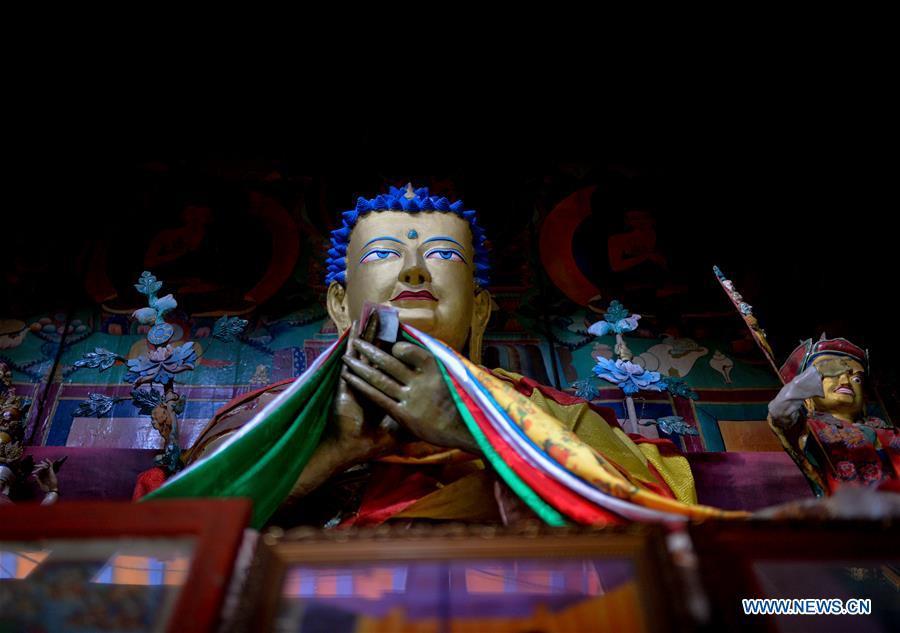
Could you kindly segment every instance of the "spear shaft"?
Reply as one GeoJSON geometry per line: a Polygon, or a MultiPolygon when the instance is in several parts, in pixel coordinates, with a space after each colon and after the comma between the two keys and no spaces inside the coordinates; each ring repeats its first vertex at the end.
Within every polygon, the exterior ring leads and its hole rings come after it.
{"type": "Polygon", "coordinates": [[[740,315],[755,341],[782,384],[784,383],[771,347],[766,337],[765,331],[760,327],[756,318],[752,313],[752,306],[743,301],[743,298],[734,286],[733,282],[726,278],[718,266],[713,266],[713,271],[720,285],[740,315]]]}

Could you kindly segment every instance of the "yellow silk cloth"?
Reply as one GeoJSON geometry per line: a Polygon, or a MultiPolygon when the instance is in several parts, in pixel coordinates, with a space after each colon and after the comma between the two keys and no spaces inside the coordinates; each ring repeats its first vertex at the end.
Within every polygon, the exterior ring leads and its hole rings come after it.
{"type": "MultiPolygon", "coordinates": [[[[593,450],[601,453],[627,471],[628,476],[638,483],[657,483],[647,466],[648,462],[652,464],[679,501],[689,504],[697,504],[697,496],[693,477],[687,459],[682,455],[661,455],[657,445],[650,443],[635,444],[620,428],[614,428],[586,402],[565,405],[545,396],[540,390],[534,388],[529,398],[536,406],[562,424],[563,428],[573,433],[593,450]]],[[[493,374],[517,383],[523,376],[496,368],[493,374]]]]}
{"type": "MultiPolygon", "coordinates": [[[[637,444],[618,428],[613,428],[585,402],[563,405],[547,397],[535,388],[527,398],[512,385],[520,379],[520,375],[498,369],[492,373],[461,358],[473,375],[532,442],[541,447],[561,466],[610,495],[650,508],[694,518],[743,518],[749,515],[745,512],[727,511],[696,504],[697,498],[692,474],[686,458],[680,455],[661,455],[658,446],[651,443],[637,444]],[[677,498],[671,499],[649,490],[646,485],[658,483],[647,465],[651,463],[677,498]]],[[[422,498],[402,513],[408,517],[460,520],[472,509],[496,503],[488,487],[474,473],[467,476],[471,480],[445,486],[422,498]],[[459,498],[463,490],[469,498],[459,498]]],[[[436,448],[431,452],[420,448],[418,455],[393,455],[383,461],[416,465],[455,463],[465,456],[458,451],[447,451],[436,448]]]]}
{"type": "Polygon", "coordinates": [[[601,439],[599,450],[584,442],[559,419],[548,413],[518,392],[512,384],[500,379],[461,357],[460,360],[505,411],[516,425],[520,427],[534,444],[541,447],[558,463],[572,473],[606,493],[648,508],[699,519],[712,517],[723,518],[747,517],[747,513],[726,511],[708,506],[696,505],[666,497],[642,487],[642,479],[648,482],[649,471],[639,456],[642,452],[626,435],[611,433],[612,440],[601,439]],[[617,462],[625,455],[629,455],[627,465],[617,462]]]}
{"type": "Polygon", "coordinates": [[[494,492],[495,477],[483,468],[480,460],[474,460],[470,463],[477,465],[477,469],[445,485],[434,492],[423,497],[407,508],[391,518],[397,519],[436,519],[450,521],[489,522],[499,522],[501,518],[494,492]]]}

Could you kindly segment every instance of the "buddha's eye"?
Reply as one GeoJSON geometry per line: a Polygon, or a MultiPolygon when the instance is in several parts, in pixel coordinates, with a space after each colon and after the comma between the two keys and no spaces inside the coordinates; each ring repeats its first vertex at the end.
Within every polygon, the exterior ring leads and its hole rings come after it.
{"type": "Polygon", "coordinates": [[[851,377],[851,381],[855,383],[860,384],[864,381],[863,380],[862,376],[856,375],[851,377]]]}
{"type": "Polygon", "coordinates": [[[462,254],[457,249],[441,248],[435,248],[426,252],[424,256],[425,259],[437,259],[447,261],[454,261],[466,263],[466,261],[462,254]]]}
{"type": "Polygon", "coordinates": [[[400,253],[398,251],[390,249],[373,249],[365,254],[360,260],[360,264],[383,260],[398,258],[400,257],[400,253]]]}

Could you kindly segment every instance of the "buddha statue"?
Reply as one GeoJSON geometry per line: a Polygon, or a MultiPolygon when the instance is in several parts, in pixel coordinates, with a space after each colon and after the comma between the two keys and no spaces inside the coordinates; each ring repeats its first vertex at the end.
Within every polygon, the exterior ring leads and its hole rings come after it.
{"type": "MultiPolygon", "coordinates": [[[[333,232],[327,263],[327,309],[342,337],[300,377],[238,398],[217,413],[185,456],[188,468],[149,497],[234,494],[259,497],[259,506],[304,507],[325,482],[367,469],[369,477],[351,501],[330,492],[321,503],[340,497],[343,508],[326,523],[374,524],[389,519],[507,521],[537,509],[544,520],[561,524],[570,519],[585,523],[621,522],[628,519],[724,515],[728,513],[698,505],[688,462],[670,442],[625,435],[611,411],[501,369],[490,371],[480,367],[482,339],[490,316],[486,239],[475,212],[410,185],[370,199],[360,198],[355,209],[344,212],[342,226],[333,232]],[[383,318],[398,320],[402,337],[390,343],[367,340],[358,324],[375,305],[383,318]],[[283,487],[289,471],[298,475],[283,487]],[[260,484],[266,468],[269,485],[260,484]],[[324,402],[329,413],[319,415],[324,402]],[[264,450],[253,442],[268,442],[264,450]]],[[[261,511],[256,522],[266,521],[270,513],[261,511]]]]}
{"type": "Polygon", "coordinates": [[[900,470],[900,435],[881,419],[866,415],[865,382],[868,369],[868,353],[846,339],[827,339],[823,334],[819,341],[806,340],[795,349],[780,370],[785,385],[769,405],[769,424],[788,452],[804,473],[817,496],[831,495],[843,486],[859,486],[898,491],[898,474],[900,470]]]}

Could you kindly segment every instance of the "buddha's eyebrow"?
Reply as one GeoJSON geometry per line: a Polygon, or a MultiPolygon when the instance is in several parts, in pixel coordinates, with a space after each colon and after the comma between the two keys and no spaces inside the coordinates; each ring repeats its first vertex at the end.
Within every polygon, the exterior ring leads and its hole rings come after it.
{"type": "Polygon", "coordinates": [[[435,236],[424,240],[423,244],[435,241],[447,241],[456,244],[462,248],[464,248],[462,244],[450,237],[446,236],[435,236]]]}
{"type": "Polygon", "coordinates": [[[391,241],[403,244],[402,240],[389,236],[382,236],[371,239],[362,247],[363,249],[374,242],[381,241],[391,241]]]}

